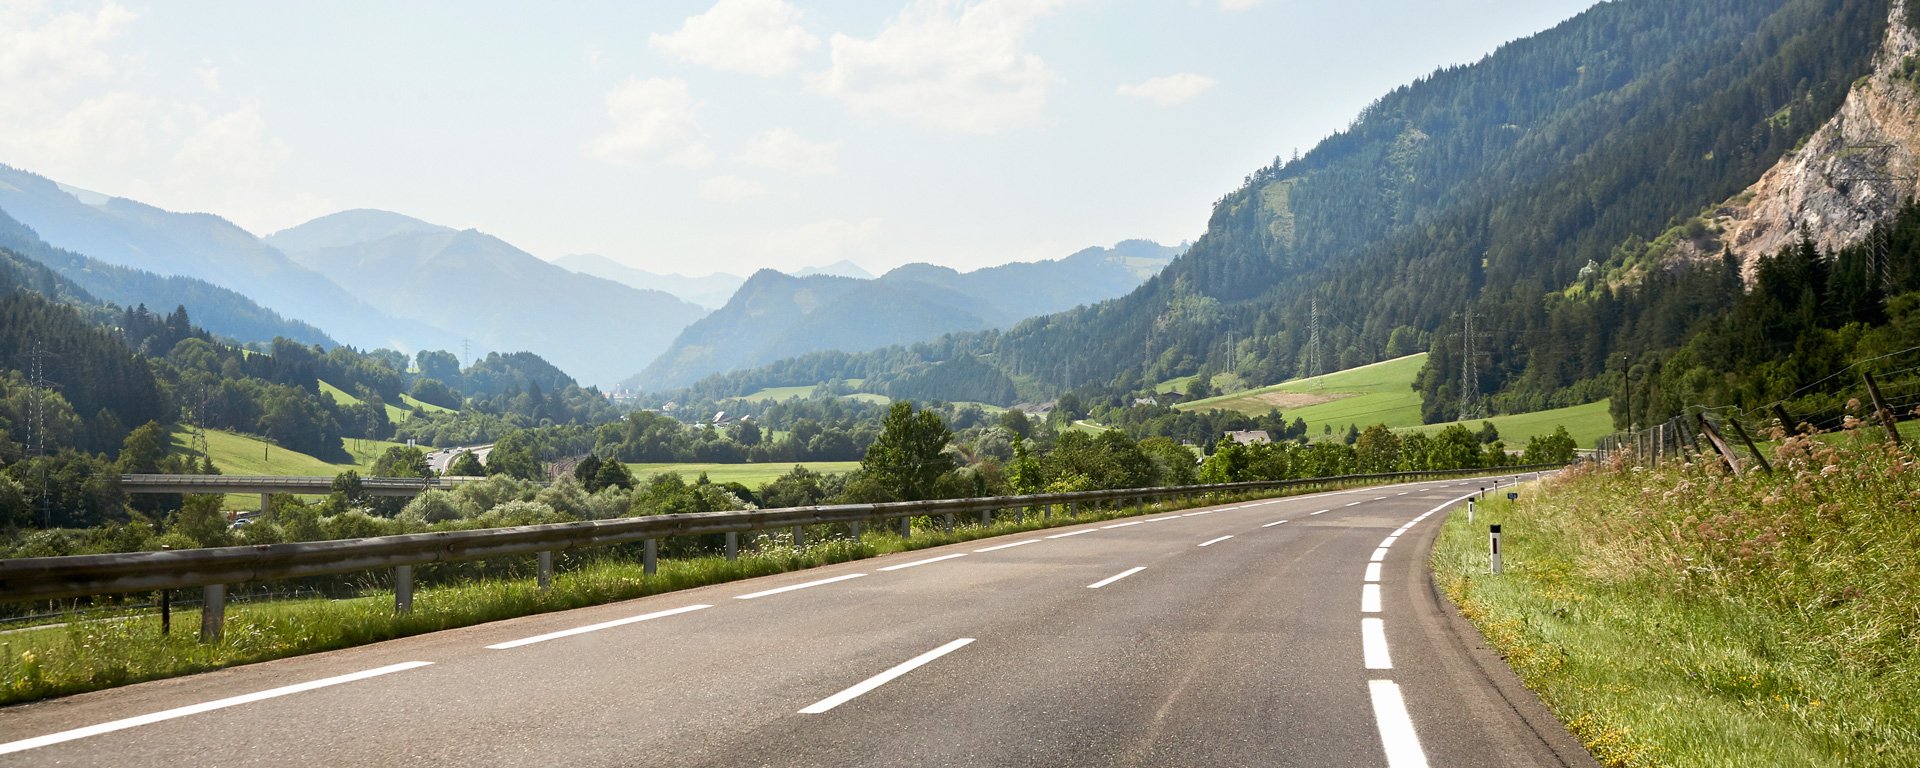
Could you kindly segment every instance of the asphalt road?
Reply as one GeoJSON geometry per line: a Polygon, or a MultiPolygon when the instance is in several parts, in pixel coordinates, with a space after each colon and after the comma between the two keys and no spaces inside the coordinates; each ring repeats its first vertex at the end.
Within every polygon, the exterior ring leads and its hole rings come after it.
{"type": "Polygon", "coordinates": [[[1392,486],[1210,508],[991,539],[482,626],[0,709],[0,765],[225,766],[344,765],[792,766],[1588,766],[1595,764],[1443,600],[1424,565],[1444,507],[1488,483],[1474,480],[1392,486]]]}

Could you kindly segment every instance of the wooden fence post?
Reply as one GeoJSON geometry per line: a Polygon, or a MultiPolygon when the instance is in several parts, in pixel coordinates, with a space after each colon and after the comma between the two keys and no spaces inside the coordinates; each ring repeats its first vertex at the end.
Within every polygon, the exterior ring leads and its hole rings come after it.
{"type": "Polygon", "coordinates": [[[1779,404],[1772,405],[1772,410],[1779,422],[1786,435],[1790,436],[1798,433],[1798,426],[1791,418],[1786,410],[1779,404]]]}
{"type": "Polygon", "coordinates": [[[1740,474],[1740,465],[1737,457],[1715,428],[1704,418],[1704,414],[1696,414],[1696,418],[1702,430],[1733,474],[1740,474]]]}
{"type": "Polygon", "coordinates": [[[1766,474],[1772,474],[1773,470],[1745,429],[1737,419],[1729,419],[1728,424],[1733,427],[1736,434],[1743,442],[1753,455],[1755,460],[1766,474]]]}
{"type": "Polygon", "coordinates": [[[1876,410],[1880,416],[1892,442],[1897,446],[1903,444],[1896,426],[1894,413],[1883,399],[1875,381],[1869,372],[1863,371],[1863,377],[1876,410]]]}

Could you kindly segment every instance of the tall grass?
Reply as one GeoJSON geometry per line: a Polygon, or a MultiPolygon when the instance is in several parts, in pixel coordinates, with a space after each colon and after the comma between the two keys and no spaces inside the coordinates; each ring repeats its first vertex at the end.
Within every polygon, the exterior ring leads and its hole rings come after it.
{"type": "MultiPolygon", "coordinates": [[[[162,636],[157,616],[132,615],[86,620],[0,635],[0,704],[15,703],[368,643],[544,612],[569,609],[988,537],[1163,511],[1188,505],[1157,505],[1045,516],[1036,508],[1016,518],[1003,513],[987,526],[960,522],[949,531],[940,518],[917,518],[912,538],[901,538],[891,526],[850,537],[844,525],[809,527],[807,546],[795,547],[785,530],[755,536],[733,561],[712,554],[659,559],[656,574],[646,575],[637,559],[620,546],[558,557],[552,589],[542,592],[528,574],[531,559],[479,570],[485,575],[456,583],[416,588],[412,612],[397,613],[383,573],[355,577],[366,586],[357,597],[229,604],[221,641],[205,645],[197,641],[198,610],[174,610],[172,633],[162,636]]],[[[1331,483],[1287,489],[1283,492],[1214,498],[1197,503],[1212,505],[1259,497],[1307,493],[1342,486],[1331,483]]]]}
{"type": "Polygon", "coordinates": [[[1646,469],[1617,465],[1584,467],[1524,490],[1517,504],[1499,500],[1481,507],[1488,514],[1469,527],[1459,511],[1448,521],[1432,560],[1442,586],[1527,682],[1607,766],[1920,766],[1920,473],[1912,452],[1855,435],[1832,442],[1790,437],[1775,447],[1774,474],[1729,475],[1707,461],[1646,469]],[[1504,575],[1487,575],[1487,523],[1503,525],[1504,575]]]}

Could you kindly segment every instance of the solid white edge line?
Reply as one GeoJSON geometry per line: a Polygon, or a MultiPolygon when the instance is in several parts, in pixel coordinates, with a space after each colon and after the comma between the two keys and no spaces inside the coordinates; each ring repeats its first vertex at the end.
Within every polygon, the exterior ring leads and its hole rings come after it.
{"type": "Polygon", "coordinates": [[[1280,520],[1264,524],[1260,527],[1264,528],[1271,527],[1286,523],[1289,521],[1287,520],[1280,520]]]}
{"type": "Polygon", "coordinates": [[[1426,768],[1428,764],[1398,685],[1391,680],[1368,680],[1371,701],[1389,768],[1426,768]]]}
{"type": "Polygon", "coordinates": [[[1226,535],[1200,543],[1197,546],[1204,547],[1217,543],[1225,541],[1234,537],[1233,535],[1226,535]]]}
{"type": "Polygon", "coordinates": [[[975,638],[959,638],[893,667],[883,672],[800,710],[799,714],[821,714],[870,691],[910,671],[973,642],[975,638]]]}
{"type": "Polygon", "coordinates": [[[1042,539],[1030,539],[973,550],[976,553],[982,553],[1035,543],[1039,543],[1042,539]]]}
{"type": "Polygon", "coordinates": [[[1368,583],[1363,585],[1362,604],[1361,609],[1363,613],[1381,613],[1381,585],[1377,583],[1368,583]]]}
{"type": "Polygon", "coordinates": [[[1388,551],[1386,548],[1379,548],[1375,550],[1370,558],[1370,562],[1379,562],[1383,560],[1388,551]]]}
{"type": "Polygon", "coordinates": [[[696,604],[608,621],[486,646],[490,650],[505,650],[561,638],[694,611],[714,607],[707,604],[696,604]]]}
{"type": "Polygon", "coordinates": [[[24,751],[168,720],[370,678],[431,665],[433,662],[415,661],[400,663],[354,673],[316,680],[198,704],[186,706],[37,737],[0,744],[0,755],[24,751]]]}
{"type": "Polygon", "coordinates": [[[855,573],[775,588],[748,594],[735,596],[735,599],[746,600],[769,596],[786,592],[818,586],[867,576],[863,573],[855,573]]]}
{"type": "Polygon", "coordinates": [[[1383,670],[1392,668],[1391,660],[1385,635],[1383,620],[1379,618],[1362,618],[1363,655],[1366,669],[1373,670],[1383,670]]]}
{"type": "Polygon", "coordinates": [[[1089,589],[1098,589],[1145,570],[1145,567],[1134,567],[1115,575],[1088,585],[1089,589]]]}
{"type": "Polygon", "coordinates": [[[1379,582],[1381,579],[1381,572],[1383,564],[1379,562],[1370,562],[1367,567],[1365,572],[1364,581],[1369,582],[1379,582]]]}
{"type": "Polygon", "coordinates": [[[1091,533],[1098,530],[1092,528],[1047,536],[1044,539],[1055,539],[1091,533]]]}
{"type": "Polygon", "coordinates": [[[876,570],[889,572],[942,561],[948,560],[965,556],[968,553],[956,553],[880,568],[876,570]]]}
{"type": "Polygon", "coordinates": [[[1113,524],[1109,525],[1101,526],[1101,529],[1112,529],[1136,525],[1138,525],[1146,521],[1135,520],[1127,522],[1113,524]]]}

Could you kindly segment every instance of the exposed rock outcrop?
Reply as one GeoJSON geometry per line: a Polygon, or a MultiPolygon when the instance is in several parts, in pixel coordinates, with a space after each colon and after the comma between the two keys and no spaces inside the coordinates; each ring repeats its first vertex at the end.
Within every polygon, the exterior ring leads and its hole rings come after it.
{"type": "Polygon", "coordinates": [[[1920,78],[1920,37],[1907,23],[1907,4],[1920,0],[1894,0],[1884,40],[1870,75],[1856,82],[1840,110],[1800,148],[1786,156],[1751,187],[1713,212],[1710,222],[1720,233],[1719,239],[1739,257],[1750,278],[1755,260],[1798,240],[1803,231],[1824,249],[1832,250],[1862,240],[1878,222],[1920,191],[1920,78]]]}

